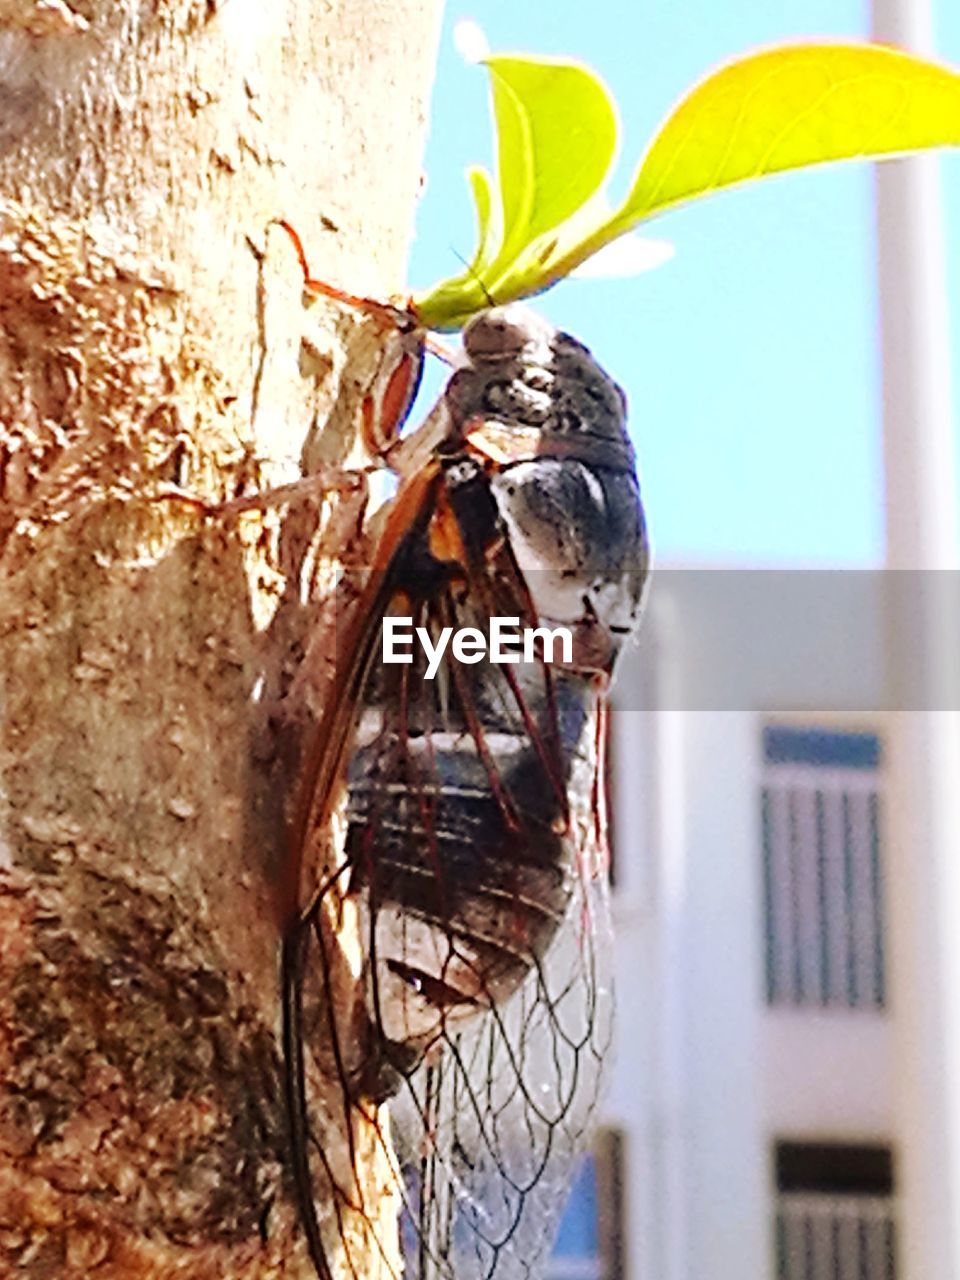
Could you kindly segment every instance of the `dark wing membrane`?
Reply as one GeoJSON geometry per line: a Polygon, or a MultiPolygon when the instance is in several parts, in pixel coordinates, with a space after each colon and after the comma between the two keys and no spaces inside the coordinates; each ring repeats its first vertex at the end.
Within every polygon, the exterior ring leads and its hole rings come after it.
{"type": "Polygon", "coordinates": [[[336,1016],[345,983],[341,948],[331,945],[324,923],[327,898],[339,899],[348,864],[327,867],[325,840],[340,794],[345,755],[350,749],[359,711],[358,693],[363,687],[380,634],[382,614],[393,597],[396,566],[410,532],[425,524],[432,514],[438,471],[428,466],[403,485],[393,505],[362,594],[336,635],[336,673],[334,685],[302,766],[303,783],[292,825],[286,882],[281,888],[281,910],[284,922],[281,970],[285,1099],[289,1125],[291,1171],[310,1257],[321,1280],[330,1280],[329,1243],[316,1215],[318,1197],[332,1205],[339,1236],[345,1237],[347,1214],[365,1215],[363,1202],[356,1203],[353,1172],[356,1162],[353,1115],[346,1095],[339,1101],[344,1127],[336,1154],[314,1140],[308,1115],[306,1039],[326,1041],[332,1060],[321,1067],[323,1078],[344,1077],[341,1045],[346,1042],[346,1029],[336,1016]],[[314,1180],[318,1160],[322,1170],[320,1196],[314,1180]]]}
{"type": "Polygon", "coordinates": [[[408,1276],[505,1279],[533,1274],[534,1260],[548,1247],[575,1156],[583,1148],[610,1029],[609,980],[599,967],[609,954],[605,870],[594,816],[601,692],[594,677],[529,659],[510,664],[457,661],[448,649],[432,680],[418,645],[406,665],[382,665],[377,652],[383,613],[407,616],[436,643],[445,628],[473,627],[485,634],[494,615],[534,624],[530,597],[500,526],[483,465],[464,453],[443,463],[442,480],[424,488],[385,544],[369,599],[376,615],[350,632],[339,706],[329,713],[298,838],[306,850],[333,815],[330,797],[339,777],[345,781],[344,858],[297,916],[284,945],[285,1033],[294,1166],[309,1245],[319,1275],[369,1275],[371,1252],[384,1275],[391,1275],[400,1231],[408,1276]],[[371,1126],[389,1194],[363,1197],[355,1172],[362,1132],[371,1126]],[[306,1099],[307,1072],[334,1084],[317,1086],[327,1144],[310,1129],[306,1099]],[[327,1206],[321,1225],[315,1205],[327,1206]]]}
{"type": "Polygon", "coordinates": [[[360,599],[354,602],[342,624],[338,621],[333,641],[336,667],[335,681],[301,767],[302,783],[291,827],[287,880],[282,893],[283,922],[307,915],[301,908],[304,900],[309,903],[320,892],[304,884],[304,873],[317,833],[325,833],[338,798],[338,785],[359,712],[359,694],[366,681],[368,670],[381,634],[382,618],[396,592],[397,571],[411,533],[425,525],[433,514],[440,469],[431,464],[409,479],[398,493],[374,555],[360,599]]]}

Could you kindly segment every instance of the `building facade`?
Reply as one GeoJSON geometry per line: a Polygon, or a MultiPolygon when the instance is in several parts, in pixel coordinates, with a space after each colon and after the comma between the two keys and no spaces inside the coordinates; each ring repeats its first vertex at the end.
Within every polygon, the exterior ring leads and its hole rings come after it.
{"type": "Polygon", "coordinates": [[[880,650],[882,574],[665,569],[659,572],[643,639],[625,661],[616,689],[611,756],[619,1042],[597,1146],[572,1194],[552,1280],[894,1280],[897,1275],[897,1165],[911,1134],[898,1127],[898,1073],[908,1058],[896,1046],[897,1018],[891,999],[890,895],[895,888],[884,828],[886,707],[880,650]]]}

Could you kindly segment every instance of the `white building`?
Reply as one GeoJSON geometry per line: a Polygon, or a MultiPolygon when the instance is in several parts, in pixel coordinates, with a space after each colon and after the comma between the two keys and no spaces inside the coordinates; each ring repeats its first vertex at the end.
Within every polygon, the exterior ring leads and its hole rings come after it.
{"type": "MultiPolygon", "coordinates": [[[[927,159],[880,168],[877,179],[878,339],[882,371],[886,548],[885,572],[659,571],[647,632],[619,688],[614,751],[620,1049],[605,1121],[618,1134],[619,1170],[595,1170],[622,1193],[597,1196],[592,1258],[558,1261],[556,1275],[622,1280],[960,1280],[960,607],[955,449],[942,202],[935,165],[927,159]]],[[[912,49],[933,49],[931,0],[872,0],[874,37],[912,49]]],[[[571,1222],[590,1205],[581,1185],[569,1211],[571,1222]]]]}
{"type": "MultiPolygon", "coordinates": [[[[646,637],[620,685],[614,735],[620,1052],[605,1120],[618,1134],[620,1195],[598,1196],[592,1259],[558,1263],[557,1275],[623,1280],[960,1280],[960,639],[956,478],[941,198],[934,164],[916,161],[879,170],[876,209],[887,549],[886,572],[660,571],[646,637]]],[[[904,47],[932,48],[930,0],[873,0],[874,34],[904,47]]]]}
{"type": "Polygon", "coordinates": [[[585,1179],[574,1194],[554,1276],[603,1280],[895,1280],[895,1177],[900,1152],[912,1136],[898,1129],[898,1021],[889,997],[888,898],[893,889],[884,831],[884,694],[880,573],[659,569],[643,640],[624,662],[616,693],[612,750],[619,1043],[596,1166],[600,1194],[585,1179]]]}

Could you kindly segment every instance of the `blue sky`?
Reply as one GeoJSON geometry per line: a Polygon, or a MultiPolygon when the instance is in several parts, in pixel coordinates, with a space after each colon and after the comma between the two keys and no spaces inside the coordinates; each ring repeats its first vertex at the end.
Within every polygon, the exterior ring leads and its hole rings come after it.
{"type": "MultiPolygon", "coordinates": [[[[674,241],[677,256],[655,272],[625,280],[568,282],[536,300],[536,307],[586,342],[626,389],[655,547],[662,562],[871,565],[883,556],[871,168],[853,165],[773,179],[664,216],[648,226],[649,234],[674,241]]],[[[473,248],[473,219],[461,171],[470,162],[489,163],[492,150],[484,71],[464,65],[453,45],[453,25],[464,16],[479,21],[493,49],[576,56],[602,73],[620,105],[624,136],[618,184],[623,190],[657,121],[685,88],[718,62],[762,44],[804,36],[864,38],[868,29],[868,8],[858,0],[740,0],[645,0],[560,0],[549,6],[502,0],[447,0],[426,163],[427,187],[418,215],[410,281],[418,287],[459,271],[473,248]]],[[[942,4],[939,53],[960,64],[960,10],[942,4]]],[[[960,227],[960,156],[946,158],[948,216],[960,227]]],[[[951,295],[960,297],[960,270],[951,266],[951,295]]]]}

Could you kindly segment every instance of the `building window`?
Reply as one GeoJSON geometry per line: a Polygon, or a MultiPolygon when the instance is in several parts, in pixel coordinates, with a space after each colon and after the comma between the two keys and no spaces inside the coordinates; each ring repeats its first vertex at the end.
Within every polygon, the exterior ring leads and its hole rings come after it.
{"type": "Polygon", "coordinates": [[[888,1147],[781,1142],[776,1149],[777,1206],[775,1224],[775,1280],[896,1280],[894,1224],[892,1208],[893,1186],[891,1153],[888,1147]]]}
{"type": "Polygon", "coordinates": [[[565,1208],[556,1243],[546,1275],[546,1280],[624,1280],[623,1217],[623,1138],[617,1130],[604,1130],[598,1136],[591,1151],[583,1157],[565,1208]]]}
{"type": "Polygon", "coordinates": [[[767,1002],[774,1005],[862,1008],[883,1008],[886,998],[884,939],[884,895],[879,784],[881,745],[877,734],[769,725],[764,729],[761,807],[766,986],[767,1002]]]}

